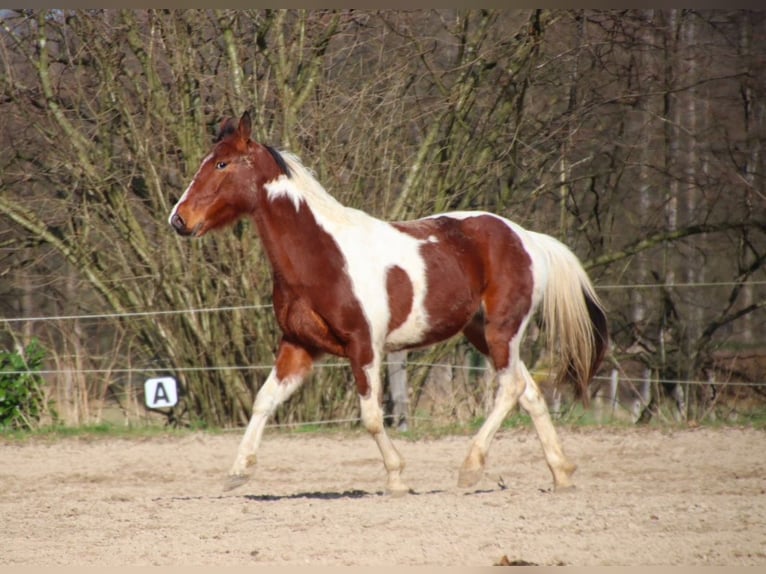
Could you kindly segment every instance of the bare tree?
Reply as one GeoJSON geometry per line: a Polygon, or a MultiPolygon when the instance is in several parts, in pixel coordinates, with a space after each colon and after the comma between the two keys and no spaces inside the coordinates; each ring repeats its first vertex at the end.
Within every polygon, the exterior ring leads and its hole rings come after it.
{"type": "MultiPolygon", "coordinates": [[[[108,382],[89,374],[81,384],[91,396],[135,386],[150,374],[174,372],[183,383],[184,405],[193,420],[219,425],[238,424],[248,417],[253,395],[262,381],[272,357],[277,329],[269,309],[271,285],[258,241],[247,222],[198,243],[181,242],[167,229],[165,217],[209,146],[222,117],[252,110],[258,140],[298,153],[339,200],[389,219],[416,217],[447,209],[489,209],[536,229],[559,235],[586,261],[598,284],[645,284],[656,279],[666,288],[605,291],[615,340],[614,361],[640,337],[649,349],[641,360],[661,378],[692,378],[714,366],[719,348],[759,340],[765,296],[756,282],[764,273],[763,110],[758,58],[766,45],[759,11],[436,10],[404,11],[215,10],[15,10],[0,14],[0,105],[6,129],[0,134],[0,247],[6,271],[0,275],[0,304],[8,315],[114,315],[96,322],[62,325],[5,323],[12,336],[42,335],[62,365],[69,348],[77,356],[76,373],[86,367],[110,373],[108,382]],[[681,285],[690,282],[717,284],[696,295],[681,285]],[[113,375],[115,356],[123,356],[132,368],[113,375]]],[[[278,416],[285,421],[349,414],[356,401],[345,369],[325,369],[278,416]]],[[[474,361],[466,344],[457,340],[416,357],[427,363],[441,357],[456,364],[474,361]]],[[[416,401],[428,372],[409,362],[411,405],[416,401]]]]}

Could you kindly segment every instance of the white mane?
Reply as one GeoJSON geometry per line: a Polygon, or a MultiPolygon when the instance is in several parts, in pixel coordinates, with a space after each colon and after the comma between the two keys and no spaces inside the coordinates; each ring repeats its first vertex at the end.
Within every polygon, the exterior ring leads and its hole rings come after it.
{"type": "Polygon", "coordinates": [[[269,199],[273,200],[279,197],[285,197],[291,200],[297,212],[300,208],[301,202],[305,202],[312,211],[320,213],[324,216],[334,219],[343,218],[343,213],[348,209],[326,191],[316,178],[312,170],[304,165],[297,156],[289,152],[279,151],[291,175],[283,175],[265,185],[269,199]]]}

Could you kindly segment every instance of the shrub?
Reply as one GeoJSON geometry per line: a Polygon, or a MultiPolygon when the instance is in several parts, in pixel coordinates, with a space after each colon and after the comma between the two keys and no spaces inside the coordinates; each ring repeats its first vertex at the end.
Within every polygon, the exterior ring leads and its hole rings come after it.
{"type": "Polygon", "coordinates": [[[18,351],[0,351],[0,428],[25,429],[32,429],[38,424],[46,405],[45,396],[43,391],[44,381],[40,375],[35,372],[40,370],[45,352],[37,340],[33,339],[26,348],[18,351]]]}

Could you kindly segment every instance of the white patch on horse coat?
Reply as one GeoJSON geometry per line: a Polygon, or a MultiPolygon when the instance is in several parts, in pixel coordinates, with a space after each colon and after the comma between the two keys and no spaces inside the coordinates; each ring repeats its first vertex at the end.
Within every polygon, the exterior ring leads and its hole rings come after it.
{"type": "Polygon", "coordinates": [[[296,212],[300,210],[300,205],[304,198],[300,191],[295,186],[290,184],[290,179],[284,175],[264,185],[268,197],[271,202],[278,198],[283,197],[289,199],[294,205],[296,212]]]}
{"type": "Polygon", "coordinates": [[[292,173],[291,177],[281,176],[265,186],[270,199],[288,196],[298,209],[301,201],[305,201],[317,222],[335,241],[343,255],[354,293],[368,321],[375,355],[382,351],[420,342],[429,324],[424,302],[427,289],[425,262],[420,253],[420,246],[425,242],[400,231],[388,223],[373,217],[359,210],[344,206],[327,193],[304,166],[292,154],[282,153],[292,173]],[[401,325],[387,336],[390,313],[386,283],[387,272],[394,266],[401,267],[407,274],[413,286],[413,301],[409,315],[401,325]]]}

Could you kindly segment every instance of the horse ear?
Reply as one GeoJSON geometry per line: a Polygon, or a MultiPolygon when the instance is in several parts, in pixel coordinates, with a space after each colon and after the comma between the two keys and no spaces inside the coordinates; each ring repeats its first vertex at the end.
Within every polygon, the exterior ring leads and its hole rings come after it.
{"type": "Polygon", "coordinates": [[[251,130],[251,119],[249,111],[245,111],[241,117],[239,123],[238,131],[241,138],[246,141],[250,140],[251,130]]]}

